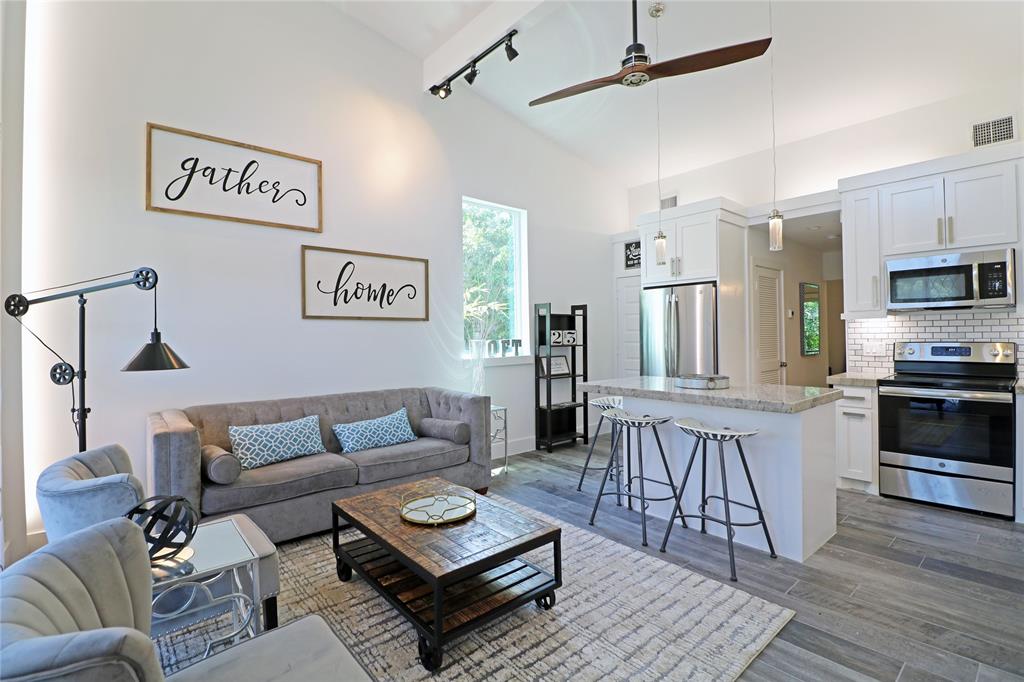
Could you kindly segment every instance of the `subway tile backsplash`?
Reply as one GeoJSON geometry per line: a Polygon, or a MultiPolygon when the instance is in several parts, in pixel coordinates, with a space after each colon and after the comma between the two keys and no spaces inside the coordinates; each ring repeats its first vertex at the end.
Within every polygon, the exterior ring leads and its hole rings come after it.
{"type": "MultiPolygon", "coordinates": [[[[944,341],[995,341],[1013,342],[1024,346],[1024,316],[1014,310],[984,312],[980,311],[922,312],[877,319],[855,320],[847,322],[847,372],[893,370],[893,345],[899,341],[939,342],[944,341]],[[875,355],[876,350],[884,354],[875,355]]],[[[1021,348],[1018,348],[1017,367],[1018,377],[1024,378],[1021,348]]]]}

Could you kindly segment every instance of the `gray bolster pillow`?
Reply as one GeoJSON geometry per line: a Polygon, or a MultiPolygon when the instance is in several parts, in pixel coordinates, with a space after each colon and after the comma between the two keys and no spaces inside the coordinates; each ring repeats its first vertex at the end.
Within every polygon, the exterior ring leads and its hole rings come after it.
{"type": "Polygon", "coordinates": [[[201,449],[201,463],[203,476],[211,482],[224,485],[232,483],[239,478],[242,469],[240,461],[231,453],[216,445],[204,445],[201,449]]]}
{"type": "Polygon", "coordinates": [[[469,444],[471,432],[469,425],[465,422],[428,417],[421,420],[419,430],[421,436],[443,439],[452,441],[459,445],[469,444]]]}

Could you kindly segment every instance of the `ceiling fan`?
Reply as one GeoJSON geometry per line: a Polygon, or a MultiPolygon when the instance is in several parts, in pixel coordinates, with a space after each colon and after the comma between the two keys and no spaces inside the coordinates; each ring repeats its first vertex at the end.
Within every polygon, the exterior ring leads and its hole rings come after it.
{"type": "MultiPolygon", "coordinates": [[[[652,64],[643,44],[638,43],[637,30],[637,0],[632,0],[633,43],[626,48],[626,55],[620,71],[612,75],[571,86],[531,101],[528,105],[533,106],[558,100],[616,84],[632,87],[644,85],[649,81],[707,70],[761,56],[765,53],[772,39],[766,38],[689,55],[652,64]]],[[[652,8],[652,16],[659,17],[663,6],[658,3],[652,8]]]]}

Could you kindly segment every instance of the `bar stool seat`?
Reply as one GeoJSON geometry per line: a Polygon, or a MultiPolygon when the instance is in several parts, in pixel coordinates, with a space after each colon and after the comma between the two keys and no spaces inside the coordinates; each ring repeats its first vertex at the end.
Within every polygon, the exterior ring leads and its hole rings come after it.
{"type": "Polygon", "coordinates": [[[706,533],[706,522],[711,521],[725,526],[730,559],[731,581],[737,581],[733,540],[736,527],[762,526],[771,558],[777,558],[770,534],[749,469],[741,442],[745,438],[757,435],[758,430],[736,430],[726,427],[709,426],[695,419],[679,419],[674,425],[695,440],[683,479],[678,491],[676,501],[659,551],[665,551],[675,518],[698,518],[701,522],[701,533],[706,533]],[[754,504],[736,501],[730,498],[726,471],[724,446],[725,442],[734,442],[754,504]],[[682,500],[687,482],[699,447],[701,448],[702,479],[701,484],[701,503],[696,514],[685,514],[682,507],[682,500]],[[722,495],[707,495],[707,445],[709,441],[716,442],[718,448],[722,495]],[[731,513],[733,505],[757,512],[757,521],[747,522],[733,522],[731,513]],[[706,511],[710,499],[723,501],[724,519],[713,516],[706,511]]]}
{"type": "MultiPolygon", "coordinates": [[[[603,413],[607,410],[612,409],[618,409],[622,407],[623,400],[622,396],[602,395],[589,400],[589,404],[602,412],[590,446],[590,448],[578,483],[577,490],[581,491],[584,480],[587,473],[591,469],[589,465],[593,455],[595,445],[605,418],[603,413]]],[[[615,437],[616,426],[612,424],[612,440],[614,443],[615,437]]],[[[604,469],[604,467],[593,467],[596,469],[604,469]]]]}
{"type": "MultiPolygon", "coordinates": [[[[676,499],[677,491],[658,432],[657,426],[671,421],[671,417],[662,417],[632,414],[621,408],[609,408],[602,413],[602,417],[610,421],[615,431],[612,447],[589,523],[593,526],[602,496],[615,495],[620,507],[622,497],[626,497],[631,506],[632,499],[638,499],[640,503],[642,534],[642,545],[647,546],[647,531],[646,514],[650,501],[660,501],[676,499]],[[624,485],[621,475],[615,475],[616,490],[605,493],[605,486],[610,477],[624,430],[628,436],[632,429],[636,429],[637,457],[639,475],[634,477],[631,473],[629,460],[627,460],[627,474],[624,485]],[[659,451],[667,481],[645,477],[644,469],[642,437],[641,429],[650,428],[653,432],[659,451]],[[667,486],[671,491],[667,497],[647,497],[645,483],[667,486]],[[638,484],[640,494],[634,493],[634,481],[638,484]]],[[[680,520],[686,528],[685,518],[680,520]]],[[[621,472],[621,462],[616,468],[621,472]]]]}

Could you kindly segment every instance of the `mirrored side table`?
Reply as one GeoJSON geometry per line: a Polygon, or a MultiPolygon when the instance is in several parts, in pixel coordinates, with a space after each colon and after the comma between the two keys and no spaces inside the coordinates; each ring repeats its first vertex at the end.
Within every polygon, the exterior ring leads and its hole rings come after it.
{"type": "Polygon", "coordinates": [[[231,615],[231,630],[226,634],[212,639],[208,642],[204,656],[208,656],[216,645],[229,641],[237,642],[244,636],[255,637],[262,629],[257,613],[260,596],[259,556],[231,517],[200,524],[182,559],[174,559],[157,562],[153,565],[153,604],[152,637],[156,639],[227,614],[231,615]]]}
{"type": "MultiPolygon", "coordinates": [[[[504,456],[504,462],[501,468],[502,474],[507,475],[508,471],[508,442],[507,419],[507,407],[492,404],[490,409],[492,421],[492,427],[490,436],[492,445],[499,443],[503,444],[504,456]]],[[[492,467],[492,476],[495,470],[492,467]]]]}

